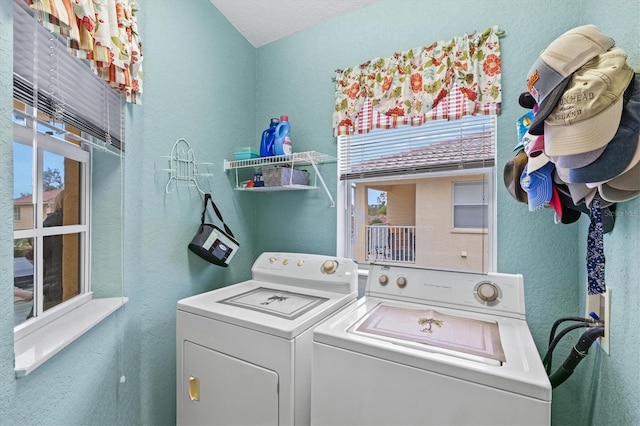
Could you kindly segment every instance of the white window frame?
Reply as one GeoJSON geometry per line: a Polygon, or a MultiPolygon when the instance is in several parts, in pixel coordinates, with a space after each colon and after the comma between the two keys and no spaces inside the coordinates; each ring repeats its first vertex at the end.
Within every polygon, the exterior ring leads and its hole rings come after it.
{"type": "MultiPolygon", "coordinates": [[[[14,327],[14,338],[19,340],[50,323],[56,319],[90,300],[90,214],[90,197],[89,190],[91,186],[90,179],[90,153],[87,148],[70,143],[34,129],[37,124],[36,120],[25,117],[24,125],[13,122],[14,136],[13,141],[32,147],[34,159],[34,194],[37,198],[34,208],[34,225],[31,229],[14,230],[14,239],[27,238],[33,238],[37,252],[42,252],[42,238],[47,235],[76,234],[81,235],[80,246],[80,289],[78,295],[43,312],[43,297],[34,297],[34,317],[14,327]],[[65,225],[64,229],[43,227],[43,189],[42,185],[43,177],[43,150],[81,163],[80,214],[80,225],[65,225]]],[[[42,284],[42,274],[35,273],[43,265],[39,265],[38,269],[34,269],[34,294],[42,284]]],[[[27,106],[27,115],[36,115],[32,108],[27,106]]],[[[38,254],[35,258],[39,260],[43,257],[38,254]]]]}
{"type": "MultiPolygon", "coordinates": [[[[28,105],[40,107],[42,113],[56,116],[84,133],[72,136],[80,142],[88,157],[85,170],[88,175],[83,183],[88,194],[85,198],[87,219],[84,223],[87,227],[84,244],[81,248],[85,251],[83,276],[84,293],[49,309],[36,319],[27,321],[14,328],[15,377],[25,377],[125,304],[129,300],[121,294],[110,297],[93,298],[91,290],[91,244],[89,232],[92,228],[90,217],[92,192],[89,181],[91,163],[98,154],[94,149],[123,159],[124,134],[123,95],[109,87],[105,81],[93,73],[84,61],[70,54],[62,37],[51,33],[34,21],[33,11],[23,0],[13,0],[13,68],[14,72],[13,91],[14,98],[28,105]]],[[[38,117],[32,109],[16,113],[24,119],[14,123],[16,136],[25,140],[31,138],[34,148],[39,144],[51,143],[66,156],[76,155],[78,147],[70,147],[52,136],[36,136],[35,126],[27,123],[30,119],[34,124],[38,117]]],[[[54,135],[62,130],[40,120],[39,125],[49,126],[54,135]]],[[[120,274],[117,280],[124,280],[120,274]]],[[[43,212],[33,212],[39,216],[43,212]]]]}
{"type": "MultiPolygon", "coordinates": [[[[455,210],[456,206],[482,206],[486,203],[456,203],[456,187],[466,186],[473,185],[484,185],[485,183],[481,181],[453,181],[451,186],[452,194],[451,198],[452,202],[452,212],[451,223],[452,229],[456,230],[459,232],[488,232],[488,223],[486,227],[478,227],[456,226],[455,219],[455,210]]],[[[487,218],[491,218],[488,215],[489,206],[487,204],[487,218]]],[[[489,200],[488,195],[490,194],[484,194],[487,196],[487,200],[489,200]]]]}
{"type": "MultiPolygon", "coordinates": [[[[488,272],[497,271],[497,186],[495,159],[493,166],[481,168],[472,168],[461,170],[437,171],[399,176],[381,177],[358,179],[340,180],[341,161],[343,160],[338,152],[337,183],[337,221],[336,252],[339,257],[353,258],[351,243],[351,213],[354,201],[352,196],[353,192],[352,186],[356,184],[375,181],[376,182],[387,180],[392,181],[403,179],[417,179],[447,176],[453,177],[474,174],[487,174],[488,178],[487,185],[488,193],[488,229],[479,230],[462,228],[454,230],[455,232],[476,233],[489,233],[489,247],[488,272]]],[[[368,275],[368,264],[359,262],[359,275],[368,275]]],[[[493,124],[493,138],[494,146],[497,147],[497,121],[494,117],[493,124]]],[[[348,136],[338,136],[336,139],[339,147],[341,142],[340,138],[344,138],[348,136]]]]}

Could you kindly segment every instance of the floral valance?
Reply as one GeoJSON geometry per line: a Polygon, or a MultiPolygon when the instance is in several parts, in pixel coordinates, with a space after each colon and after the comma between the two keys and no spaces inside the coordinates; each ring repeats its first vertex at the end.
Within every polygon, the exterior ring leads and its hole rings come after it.
{"type": "MultiPolygon", "coordinates": [[[[432,110],[451,95],[451,90],[458,90],[468,101],[464,105],[471,105],[455,115],[496,114],[500,113],[501,93],[501,64],[499,42],[500,33],[495,26],[481,33],[475,33],[398,53],[391,57],[374,59],[359,66],[336,71],[335,109],[333,126],[335,136],[354,133],[356,117],[366,100],[370,101],[373,108],[379,113],[389,117],[393,127],[401,125],[420,125],[434,118],[451,118],[446,114],[431,114],[432,110]]],[[[376,121],[371,120],[368,127],[357,126],[359,132],[369,132],[376,121]]]]}
{"type": "Polygon", "coordinates": [[[138,11],[136,0],[25,0],[36,11],[38,18],[44,27],[66,38],[69,51],[73,54],[88,61],[94,71],[112,87],[125,93],[127,102],[140,104],[142,89],[142,47],[137,28],[136,12],[138,11]]]}

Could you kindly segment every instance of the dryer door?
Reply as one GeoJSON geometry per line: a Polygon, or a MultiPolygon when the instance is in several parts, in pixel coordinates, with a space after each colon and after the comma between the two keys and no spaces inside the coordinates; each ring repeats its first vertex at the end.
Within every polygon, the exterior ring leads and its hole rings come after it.
{"type": "Polygon", "coordinates": [[[182,416],[178,420],[178,425],[278,425],[278,376],[276,372],[261,367],[190,342],[185,341],[183,345],[182,387],[182,416]]]}

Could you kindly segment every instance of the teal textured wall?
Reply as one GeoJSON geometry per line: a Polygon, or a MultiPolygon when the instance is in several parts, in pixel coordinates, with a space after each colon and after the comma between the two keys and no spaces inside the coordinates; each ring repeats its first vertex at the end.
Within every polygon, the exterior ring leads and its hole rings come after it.
{"type": "MultiPolygon", "coordinates": [[[[640,6],[637,1],[555,1],[515,2],[507,0],[461,1],[382,0],[360,10],[258,49],[257,121],[266,127],[269,118],[282,113],[290,116],[294,150],[315,150],[335,155],[336,145],[331,133],[334,69],[357,65],[372,58],[389,56],[394,53],[495,25],[507,32],[501,39],[503,79],[503,108],[498,120],[498,271],[523,273],[525,279],[527,319],[539,349],[544,355],[550,328],[554,320],[562,316],[583,315],[587,217],[572,225],[555,225],[551,211],[529,212],[526,205],[517,203],[502,186],[502,167],[512,155],[516,140],[515,120],[526,111],[517,104],[518,95],[525,90],[526,75],[541,50],[564,31],[590,22],[602,27],[629,55],[628,61],[634,69],[639,67],[640,6]]],[[[554,391],[553,424],[602,424],[606,423],[631,424],[640,422],[640,409],[635,396],[639,392],[638,357],[624,344],[638,336],[632,319],[640,297],[638,281],[639,200],[620,204],[617,227],[605,240],[608,282],[616,288],[613,299],[612,357],[602,357],[598,348],[592,349],[592,356],[579,367],[572,378],[554,391]],[[594,383],[601,383],[602,389],[597,391],[594,383]]],[[[290,194],[260,200],[261,218],[272,225],[258,233],[260,250],[304,245],[320,251],[332,250],[335,243],[334,233],[326,230],[335,227],[336,213],[322,204],[321,194],[290,194]],[[283,201],[294,208],[281,209],[283,201]],[[285,228],[304,232],[284,233],[285,228]]],[[[570,346],[568,342],[557,350],[556,368],[568,353],[570,346]]],[[[327,167],[326,175],[335,180],[335,168],[327,167]]]]}
{"type": "MultiPolygon", "coordinates": [[[[539,349],[544,352],[549,327],[557,317],[582,314],[586,218],[574,225],[555,225],[550,211],[532,213],[511,198],[501,185],[501,168],[510,157],[516,140],[515,119],[524,112],[517,103],[527,73],[538,53],[563,31],[584,23],[595,23],[627,50],[632,67],[639,69],[640,9],[637,0],[543,0],[527,3],[507,0],[465,1],[382,0],[353,13],[255,50],[207,0],[139,1],[145,76],[143,105],[126,107],[128,149],[125,162],[125,293],[131,301],[121,310],[26,378],[13,379],[13,321],[9,286],[0,286],[0,424],[175,424],[175,302],[181,298],[249,278],[249,268],[260,251],[279,250],[335,253],[336,211],[322,190],[279,193],[253,194],[232,191],[233,177],[222,172],[222,158],[231,158],[235,147],[258,144],[259,135],[273,116],[290,115],[294,151],[314,150],[335,155],[336,147],[331,128],[333,101],[333,70],[497,24],[507,34],[502,38],[503,110],[498,120],[498,270],[520,273],[525,277],[528,320],[539,349]],[[180,187],[165,195],[167,156],[178,137],[189,140],[199,161],[214,163],[208,170],[214,176],[202,179],[241,243],[240,253],[228,269],[210,266],[185,249],[198,225],[202,202],[196,190],[180,187]]],[[[640,200],[620,204],[615,230],[605,238],[608,283],[614,287],[610,357],[594,349],[571,379],[554,391],[553,424],[640,424],[638,361],[640,356],[631,349],[638,334],[634,316],[640,303],[638,256],[640,252],[640,200]]],[[[4,1],[0,7],[0,257],[0,277],[11,277],[11,65],[11,13],[4,1]]],[[[324,177],[335,198],[336,181],[335,164],[320,166],[324,177]]]]}
{"type": "MultiPolygon", "coordinates": [[[[612,424],[640,424],[640,353],[637,349],[638,330],[637,325],[637,311],[640,304],[640,198],[627,202],[618,204],[615,229],[604,237],[607,287],[611,289],[610,356],[598,351],[593,351],[597,356],[588,358],[583,367],[589,378],[580,392],[588,403],[588,419],[593,425],[612,424]]],[[[629,56],[627,62],[640,73],[640,2],[621,3],[607,2],[588,0],[585,9],[586,20],[596,23],[615,39],[617,45],[625,49],[629,56]]],[[[580,235],[581,261],[585,256],[587,224],[583,223],[580,235]]],[[[584,264],[581,268],[581,282],[586,281],[584,264]]]]}
{"type": "MultiPolygon", "coordinates": [[[[235,146],[253,138],[255,130],[255,111],[256,51],[207,0],[163,0],[161,5],[156,1],[142,0],[139,19],[144,51],[145,80],[143,105],[128,106],[126,110],[127,149],[125,163],[125,231],[124,293],[131,299],[125,307],[26,377],[16,380],[13,371],[13,309],[9,285],[0,286],[0,424],[138,424],[175,425],[175,306],[178,299],[250,278],[249,268],[257,255],[251,244],[255,227],[251,206],[235,199],[229,180],[223,171],[222,159],[231,155],[235,146]],[[202,199],[194,188],[170,186],[171,193],[166,193],[168,159],[173,145],[181,137],[191,144],[197,161],[213,163],[198,170],[214,174],[199,181],[203,189],[211,191],[228,224],[242,243],[233,265],[226,269],[210,265],[186,249],[200,222],[202,199]]],[[[0,216],[0,268],[3,281],[10,281],[12,274],[12,206],[11,81],[12,46],[11,1],[3,1],[0,7],[0,216]]],[[[110,176],[107,163],[99,172],[117,187],[119,176],[110,176]]],[[[101,272],[110,266],[107,259],[97,259],[101,272]]],[[[121,268],[114,268],[111,273],[118,275],[121,268]]]]}

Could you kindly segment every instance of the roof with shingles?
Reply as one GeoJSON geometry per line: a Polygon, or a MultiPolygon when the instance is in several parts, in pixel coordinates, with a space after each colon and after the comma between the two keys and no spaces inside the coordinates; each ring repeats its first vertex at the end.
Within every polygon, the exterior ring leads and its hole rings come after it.
{"type": "MultiPolygon", "coordinates": [[[[55,189],[43,192],[43,202],[46,204],[54,201],[56,197],[63,189],[55,189]]],[[[14,199],[14,205],[32,204],[32,196],[30,193],[29,195],[20,197],[14,199]]]]}
{"type": "Polygon", "coordinates": [[[494,148],[490,137],[480,136],[433,143],[427,146],[404,151],[400,153],[383,156],[377,159],[351,165],[351,173],[366,172],[376,170],[407,169],[439,166],[454,165],[472,161],[477,162],[482,160],[489,162],[494,160],[494,148]]]}

